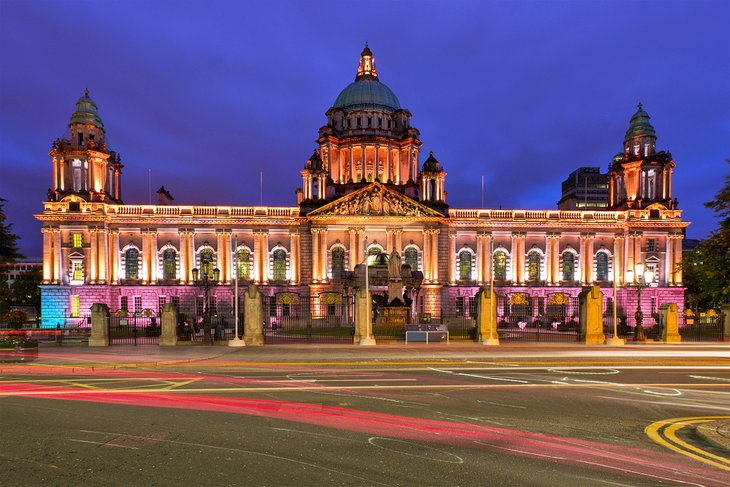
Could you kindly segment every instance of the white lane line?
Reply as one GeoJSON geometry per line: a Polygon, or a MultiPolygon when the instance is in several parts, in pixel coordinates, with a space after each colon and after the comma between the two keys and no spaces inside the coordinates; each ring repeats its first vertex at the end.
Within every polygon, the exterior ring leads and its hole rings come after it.
{"type": "Polygon", "coordinates": [[[529,409],[525,406],[515,405],[498,403],[480,400],[475,401],[478,403],[495,405],[499,406],[515,408],[524,409],[529,409]]]}
{"type": "Polygon", "coordinates": [[[473,374],[469,374],[457,372],[454,372],[450,370],[437,369],[432,367],[428,367],[428,369],[437,372],[460,376],[470,377],[484,379],[492,380],[513,382],[527,384],[530,382],[528,381],[499,377],[488,376],[473,374]]]}
{"type": "Polygon", "coordinates": [[[95,444],[103,446],[115,447],[117,448],[136,449],[140,449],[137,447],[123,445],[119,445],[111,443],[98,442],[85,440],[75,439],[68,439],[71,441],[75,442],[91,444],[95,444]]]}
{"type": "Polygon", "coordinates": [[[730,382],[730,379],[726,378],[713,377],[709,376],[703,376],[691,375],[688,377],[698,379],[712,380],[717,381],[730,382]]]}
{"type": "Polygon", "coordinates": [[[579,369],[575,368],[563,368],[559,369],[553,368],[548,368],[546,372],[565,374],[590,375],[615,375],[620,373],[620,371],[612,368],[588,367],[579,369]]]}
{"type": "MultiPolygon", "coordinates": [[[[577,379],[571,378],[570,381],[574,382],[594,384],[601,384],[612,385],[620,387],[626,387],[627,385],[628,384],[619,383],[604,381],[591,380],[577,379]]],[[[568,378],[567,377],[562,380],[568,380],[568,378]]]]}
{"type": "Polygon", "coordinates": [[[655,405],[663,405],[672,406],[680,408],[710,409],[724,411],[730,411],[730,408],[721,406],[710,405],[701,403],[673,402],[666,402],[651,400],[647,400],[627,398],[606,396],[596,396],[597,398],[621,401],[643,403],[655,405]]]}
{"type": "Polygon", "coordinates": [[[668,391],[664,390],[655,390],[645,389],[641,391],[648,394],[651,394],[661,396],[674,396],[672,397],[681,396],[682,392],[677,389],[671,388],[669,388],[668,391]],[[668,392],[671,391],[673,392],[668,392]]]}
{"type": "Polygon", "coordinates": [[[397,453],[418,458],[447,463],[464,464],[463,458],[459,456],[443,450],[416,443],[403,440],[376,436],[368,439],[368,443],[373,446],[397,453]],[[413,447],[418,450],[427,451],[444,455],[446,459],[436,457],[432,454],[429,455],[409,452],[398,448],[413,447]],[[391,443],[399,446],[396,447],[392,446],[385,446],[381,443],[391,443]]]}
{"type": "Polygon", "coordinates": [[[324,434],[305,431],[287,428],[271,427],[271,429],[276,431],[296,433],[313,436],[323,437],[332,439],[358,443],[362,443],[362,440],[341,437],[333,435],[324,434]]]}

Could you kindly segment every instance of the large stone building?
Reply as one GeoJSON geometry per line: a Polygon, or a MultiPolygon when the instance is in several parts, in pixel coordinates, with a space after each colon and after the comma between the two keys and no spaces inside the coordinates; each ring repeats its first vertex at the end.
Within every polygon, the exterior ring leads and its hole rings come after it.
{"type": "Polygon", "coordinates": [[[371,51],[364,47],[354,81],[344,88],[326,114],[326,124],[319,130],[316,150],[301,169],[302,188],[297,191],[296,206],[280,207],[197,206],[172,203],[163,192],[163,205],[122,204],[122,167],[120,155],[106,146],[104,125],[88,92],[79,100],[69,123],[69,139],[56,140],[51,151],[52,186],[37,218],[43,222],[43,324],[56,326],[58,316],[83,316],[94,302],[108,303],[110,310],[158,310],[164,302],[193,303],[200,313],[202,306],[201,276],[209,277],[213,307],[232,307],[233,281],[259,284],[264,294],[289,293],[316,297],[351,292],[345,284],[357,264],[368,254],[399,252],[403,262],[422,275],[418,289],[408,289],[414,313],[467,308],[480,286],[491,284],[503,295],[521,294],[545,302],[558,294],[575,297],[583,286],[594,283],[609,289],[615,281],[628,309],[635,305],[632,270],[640,261],[653,273],[654,283],[645,292],[645,313],[654,312],[663,302],[683,303],[682,273],[679,267],[684,223],[672,193],[672,155],[656,151],[656,134],[641,106],[631,119],[621,152],[609,166],[610,201],[608,210],[577,211],[450,208],[447,200],[445,167],[432,153],[423,158],[419,130],[411,125],[411,114],[379,77],[371,51]]]}

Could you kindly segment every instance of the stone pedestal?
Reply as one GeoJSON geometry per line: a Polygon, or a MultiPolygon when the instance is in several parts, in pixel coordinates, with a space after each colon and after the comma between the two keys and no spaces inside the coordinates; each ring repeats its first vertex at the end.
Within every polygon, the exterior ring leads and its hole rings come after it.
{"type": "Polygon", "coordinates": [[[383,313],[380,319],[380,325],[387,326],[402,326],[410,322],[410,308],[405,306],[392,306],[388,305],[383,308],[383,313]]]}
{"type": "Polygon", "coordinates": [[[660,321],[662,328],[662,340],[667,343],[677,343],[682,341],[678,331],[678,305],[674,303],[669,303],[660,306],[660,321]]]}
{"type": "Polygon", "coordinates": [[[97,303],[92,305],[91,310],[91,334],[89,338],[89,347],[105,347],[109,345],[108,328],[108,306],[105,304],[97,303]]]}
{"type": "Polygon", "coordinates": [[[161,321],[161,325],[160,346],[177,346],[177,329],[178,313],[174,304],[170,303],[165,303],[162,308],[161,321]]]}
{"type": "Polygon", "coordinates": [[[263,327],[263,320],[262,299],[260,291],[256,285],[250,285],[244,294],[244,340],[246,345],[253,346],[260,346],[264,345],[263,327]]]}
{"type": "Polygon", "coordinates": [[[605,341],[605,335],[603,331],[602,302],[603,294],[599,286],[592,286],[584,287],[579,296],[580,306],[580,329],[581,337],[586,344],[603,344],[605,341]]]}
{"type": "Polygon", "coordinates": [[[403,303],[403,281],[400,279],[391,279],[388,283],[388,304],[392,303],[397,299],[399,303],[403,303]]]}

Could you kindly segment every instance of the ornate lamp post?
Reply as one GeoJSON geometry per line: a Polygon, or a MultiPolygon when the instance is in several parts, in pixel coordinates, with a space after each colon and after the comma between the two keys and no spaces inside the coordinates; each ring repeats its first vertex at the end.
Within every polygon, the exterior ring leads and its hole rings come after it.
{"type": "Polygon", "coordinates": [[[645,337],[643,327],[643,313],[641,309],[641,292],[642,288],[650,285],[653,281],[654,276],[653,272],[640,262],[635,265],[635,270],[626,270],[626,277],[629,282],[634,282],[634,276],[636,276],[636,280],[634,285],[637,289],[637,308],[635,315],[636,326],[634,336],[634,341],[644,341],[645,337]]]}
{"type": "Polygon", "coordinates": [[[203,287],[204,291],[204,309],[203,314],[204,336],[204,340],[213,344],[213,338],[211,334],[209,296],[210,286],[219,281],[220,271],[218,268],[213,269],[213,275],[211,276],[209,272],[200,273],[199,269],[195,268],[192,269],[193,281],[199,286],[203,287]]]}
{"type": "Polygon", "coordinates": [[[238,275],[238,262],[237,241],[237,237],[234,241],[234,314],[234,338],[227,343],[231,347],[240,347],[245,346],[245,341],[239,337],[239,306],[238,283],[239,276],[238,275]]]}

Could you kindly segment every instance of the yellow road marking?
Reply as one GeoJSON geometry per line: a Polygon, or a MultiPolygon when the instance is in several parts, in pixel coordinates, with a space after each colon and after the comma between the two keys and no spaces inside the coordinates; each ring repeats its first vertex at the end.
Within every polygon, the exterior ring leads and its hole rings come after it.
{"type": "Polygon", "coordinates": [[[730,416],[702,416],[697,417],[673,418],[655,422],[645,428],[645,432],[654,442],[681,454],[717,468],[730,471],[730,459],[706,451],[689,444],[675,436],[679,430],[689,425],[703,423],[715,420],[726,419],[730,419],[730,416]]]}

